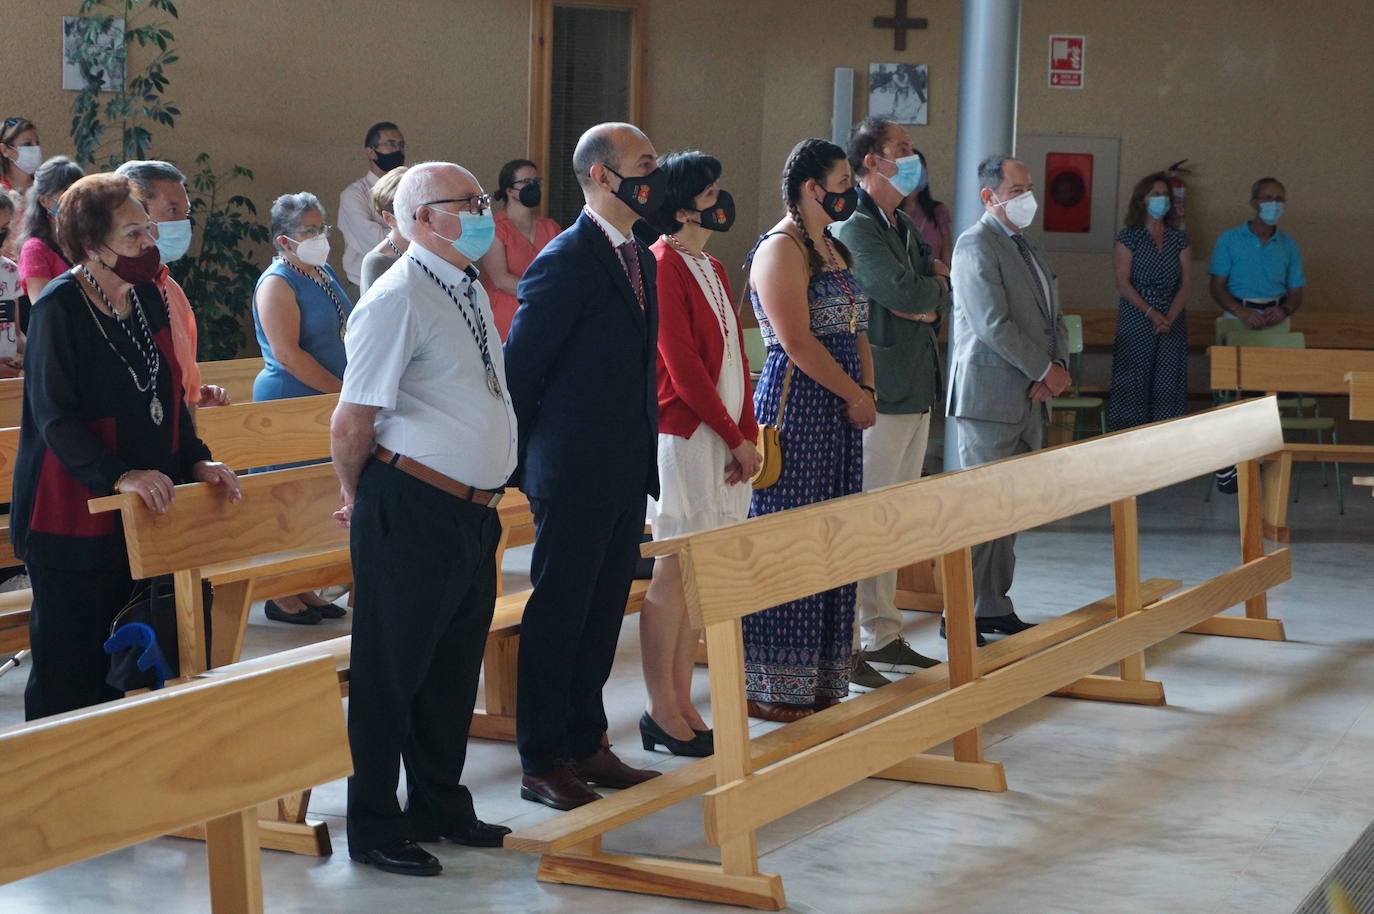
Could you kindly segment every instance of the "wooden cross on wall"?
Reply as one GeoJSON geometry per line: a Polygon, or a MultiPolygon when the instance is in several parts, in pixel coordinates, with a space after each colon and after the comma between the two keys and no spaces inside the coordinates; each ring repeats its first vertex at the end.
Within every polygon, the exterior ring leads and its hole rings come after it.
{"type": "Polygon", "coordinates": [[[894,51],[903,51],[907,50],[907,30],[912,29],[919,30],[928,28],[928,20],[923,17],[913,18],[908,16],[907,0],[895,0],[895,10],[893,16],[880,16],[874,17],[873,26],[880,29],[892,29],[894,33],[894,51]]]}

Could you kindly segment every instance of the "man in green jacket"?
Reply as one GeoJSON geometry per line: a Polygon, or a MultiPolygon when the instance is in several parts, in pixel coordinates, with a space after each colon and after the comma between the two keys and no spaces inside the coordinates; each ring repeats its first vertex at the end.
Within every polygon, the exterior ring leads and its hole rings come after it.
{"type": "MultiPolygon", "coordinates": [[[[920,478],[925,457],[932,409],[941,395],[937,332],[942,315],[948,311],[950,297],[949,266],[935,259],[899,203],[925,184],[924,164],[905,129],[887,119],[868,117],[853,128],[847,156],[860,185],[859,204],[850,219],[833,224],[831,231],[854,255],[853,272],[869,299],[869,338],[873,356],[878,417],[875,425],[864,432],[863,489],[868,490],[920,478]]],[[[938,663],[914,651],[901,636],[902,618],[895,604],[896,571],[859,582],[855,660],[850,689],[865,692],[889,682],[883,672],[907,674],[938,663]]]]}

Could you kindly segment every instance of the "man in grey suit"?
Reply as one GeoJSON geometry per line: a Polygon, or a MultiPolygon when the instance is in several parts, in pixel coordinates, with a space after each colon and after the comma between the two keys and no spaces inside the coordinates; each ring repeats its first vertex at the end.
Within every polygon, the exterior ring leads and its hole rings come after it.
{"type": "MultiPolygon", "coordinates": [[[[1033,221],[1036,207],[1030,175],[1023,162],[997,154],[980,163],[978,171],[985,214],[957,239],[952,258],[953,338],[947,411],[957,442],[960,469],[1039,449],[1049,417],[1048,401],[1069,387],[1066,332],[1050,264],[1020,232],[1033,221]]],[[[979,644],[984,633],[1013,634],[1031,626],[1016,616],[1009,594],[1015,568],[1014,535],[975,546],[972,553],[979,644]]]]}

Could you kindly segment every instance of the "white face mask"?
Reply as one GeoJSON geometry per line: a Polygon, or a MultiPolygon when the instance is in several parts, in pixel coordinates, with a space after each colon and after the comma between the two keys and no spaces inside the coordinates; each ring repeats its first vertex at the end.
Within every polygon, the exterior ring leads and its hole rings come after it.
{"type": "Polygon", "coordinates": [[[317,236],[297,243],[295,256],[305,264],[313,266],[322,266],[327,262],[330,252],[330,242],[326,236],[317,236]]]}
{"type": "Polygon", "coordinates": [[[15,161],[16,167],[28,174],[33,174],[43,162],[43,154],[40,146],[30,146],[16,147],[17,157],[15,161]]]}
{"type": "Polygon", "coordinates": [[[1038,207],[1033,191],[1028,191],[1007,201],[997,201],[995,205],[1004,207],[1004,211],[1009,221],[1019,229],[1029,226],[1035,217],[1038,207]]]}

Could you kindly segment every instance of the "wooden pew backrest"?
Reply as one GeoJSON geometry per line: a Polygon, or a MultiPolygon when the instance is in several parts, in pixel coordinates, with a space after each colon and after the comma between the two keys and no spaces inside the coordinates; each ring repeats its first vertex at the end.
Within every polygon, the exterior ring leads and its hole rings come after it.
{"type": "Polygon", "coordinates": [[[148,510],[137,496],[117,495],[94,499],[89,504],[92,513],[121,510],[132,572],[137,579],[279,552],[279,543],[287,543],[313,560],[319,546],[348,544],[348,531],[337,526],[331,515],[340,505],[339,484],[332,465],[325,464],[242,476],[239,480],[245,496],[239,504],[230,504],[223,488],[201,483],[177,486],[174,506],[163,516],[148,510]]]}
{"type": "Polygon", "coordinates": [[[229,393],[233,404],[252,402],[253,383],[265,364],[260,356],[251,358],[212,361],[199,363],[203,384],[212,384],[225,388],[229,393]]]}
{"type": "Polygon", "coordinates": [[[222,673],[168,688],[0,730],[0,780],[7,785],[6,800],[0,807],[0,883],[7,883],[233,813],[352,773],[335,663],[326,657],[267,669],[222,673]]]}
{"type": "Polygon", "coordinates": [[[1271,396],[1222,407],[1177,420],[1144,427],[922,480],[919,485],[898,485],[746,521],[741,524],[645,545],[644,554],[680,554],[688,605],[698,626],[725,621],[887,571],[1071,516],[1280,450],[1283,444],[1276,402],[1271,396]]]}
{"type": "Polygon", "coordinates": [[[241,472],[251,468],[317,460],[330,459],[330,421],[338,400],[337,393],[317,396],[261,402],[236,402],[231,406],[200,409],[196,414],[197,431],[216,459],[241,472]]]}
{"type": "Polygon", "coordinates": [[[1212,389],[1338,395],[1348,395],[1349,387],[1344,375],[1351,372],[1374,371],[1374,352],[1360,349],[1288,349],[1222,346],[1209,348],[1212,389]]]}

